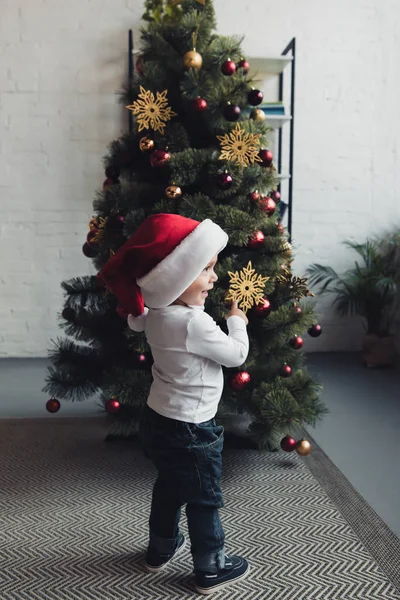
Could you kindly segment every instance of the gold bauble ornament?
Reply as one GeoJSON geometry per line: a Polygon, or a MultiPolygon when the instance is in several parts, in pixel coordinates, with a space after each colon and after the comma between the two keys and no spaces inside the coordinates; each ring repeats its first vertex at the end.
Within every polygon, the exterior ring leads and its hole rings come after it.
{"type": "Polygon", "coordinates": [[[184,64],[185,68],[201,69],[203,61],[201,54],[197,52],[194,50],[185,53],[183,57],[184,64]]]}
{"type": "Polygon", "coordinates": [[[264,121],[266,117],[265,118],[265,114],[263,110],[258,108],[254,108],[256,109],[253,109],[250,115],[250,116],[253,120],[260,121],[264,121]]]}
{"type": "Polygon", "coordinates": [[[296,452],[300,455],[302,456],[306,456],[310,454],[311,450],[311,445],[309,441],[305,439],[300,439],[302,440],[297,441],[295,448],[296,452]]]}
{"type": "Polygon", "coordinates": [[[180,187],[175,185],[171,185],[166,188],[165,193],[168,199],[176,199],[182,196],[182,191],[180,187]]]}
{"type": "Polygon", "coordinates": [[[152,139],[145,136],[140,139],[139,144],[140,150],[143,152],[147,152],[153,149],[155,145],[155,143],[152,139]]]}

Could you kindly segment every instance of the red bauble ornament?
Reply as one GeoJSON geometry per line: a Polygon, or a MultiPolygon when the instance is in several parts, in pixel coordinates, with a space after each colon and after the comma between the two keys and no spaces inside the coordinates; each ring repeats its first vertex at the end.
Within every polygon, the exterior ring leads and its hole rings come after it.
{"type": "Polygon", "coordinates": [[[60,407],[61,406],[59,401],[55,398],[50,398],[46,403],[46,410],[51,413],[55,413],[59,411],[60,407]]]}
{"type": "Polygon", "coordinates": [[[145,75],[144,74],[144,66],[141,57],[139,56],[136,61],[135,65],[137,73],[141,76],[145,75]]]}
{"type": "Polygon", "coordinates": [[[274,200],[270,197],[266,196],[268,197],[261,197],[258,203],[261,208],[269,215],[267,216],[272,216],[274,213],[276,209],[276,204],[274,200]]]}
{"type": "Polygon", "coordinates": [[[114,181],[118,180],[118,179],[120,175],[120,169],[118,166],[114,165],[110,165],[105,169],[105,173],[106,177],[114,181]]]}
{"type": "Polygon", "coordinates": [[[249,192],[248,196],[247,196],[250,201],[254,203],[258,202],[260,198],[260,193],[259,195],[258,191],[254,191],[250,193],[249,192]]]}
{"type": "Polygon", "coordinates": [[[308,334],[312,337],[314,338],[319,337],[322,333],[322,329],[321,325],[317,324],[315,324],[308,330],[308,334]]]}
{"type": "Polygon", "coordinates": [[[281,440],[280,447],[286,452],[291,452],[295,450],[296,444],[296,440],[290,436],[288,435],[281,440]]]}
{"type": "Polygon", "coordinates": [[[115,413],[119,412],[121,406],[118,400],[114,397],[113,398],[106,401],[105,406],[107,412],[111,414],[115,414],[115,413]]]}
{"type": "Polygon", "coordinates": [[[157,168],[163,167],[167,164],[169,160],[171,155],[166,151],[164,150],[157,150],[153,151],[150,157],[150,162],[152,167],[157,168]]]}
{"type": "Polygon", "coordinates": [[[221,69],[222,73],[225,75],[229,76],[233,75],[236,71],[236,65],[234,61],[230,59],[228,59],[222,64],[221,69]]]}
{"type": "Polygon", "coordinates": [[[231,380],[231,386],[236,390],[241,391],[247,387],[251,380],[251,377],[249,373],[245,371],[240,371],[234,375],[231,380]]]}
{"type": "Polygon", "coordinates": [[[274,191],[270,194],[271,196],[275,201],[275,202],[279,202],[281,198],[281,196],[280,192],[276,190],[277,191],[274,191]]]}
{"type": "Polygon", "coordinates": [[[90,245],[86,242],[82,247],[82,251],[83,253],[86,257],[91,258],[95,257],[98,253],[98,249],[90,245]]]}
{"type": "Polygon", "coordinates": [[[111,186],[114,182],[111,178],[107,178],[103,183],[103,190],[105,190],[111,186]]]}
{"type": "Polygon", "coordinates": [[[300,336],[296,336],[290,340],[289,343],[292,348],[296,350],[300,350],[303,345],[303,340],[300,336]]]}
{"type": "Polygon", "coordinates": [[[294,306],[293,309],[293,314],[297,316],[300,316],[302,313],[302,308],[299,306],[294,306]]]}
{"type": "Polygon", "coordinates": [[[285,234],[284,233],[284,227],[280,222],[278,225],[278,230],[281,235],[285,234]]]}
{"type": "Polygon", "coordinates": [[[220,173],[217,177],[217,183],[220,189],[224,190],[228,190],[232,185],[233,183],[233,179],[229,172],[223,172],[225,173],[220,173]]]}
{"type": "Polygon", "coordinates": [[[289,365],[285,364],[282,368],[280,373],[281,377],[286,378],[290,377],[292,373],[292,369],[289,365]]]}
{"type": "Polygon", "coordinates": [[[273,159],[273,155],[271,151],[267,149],[261,149],[258,154],[262,162],[261,164],[263,167],[267,167],[271,166],[273,159]]]}
{"type": "Polygon", "coordinates": [[[194,100],[193,99],[192,105],[194,110],[199,113],[204,112],[207,108],[208,107],[207,102],[206,100],[200,97],[199,97],[194,100]]]}
{"type": "Polygon", "coordinates": [[[239,68],[242,69],[243,73],[244,74],[246,75],[249,71],[250,70],[250,66],[249,62],[244,59],[241,59],[237,65],[238,70],[239,68]]]}
{"type": "Polygon", "coordinates": [[[271,309],[271,305],[270,301],[266,298],[264,298],[258,305],[254,307],[253,312],[254,315],[261,318],[265,317],[270,313],[271,309]]]}
{"type": "Polygon", "coordinates": [[[232,122],[238,120],[240,116],[241,112],[241,110],[239,106],[235,104],[229,104],[231,103],[227,104],[224,110],[224,116],[227,120],[232,122]]]}
{"type": "Polygon", "coordinates": [[[260,104],[263,100],[263,94],[260,90],[254,89],[249,92],[248,97],[248,101],[252,106],[256,106],[260,104]]]}
{"type": "Polygon", "coordinates": [[[262,231],[258,231],[249,239],[248,243],[248,247],[252,249],[257,249],[262,246],[263,246],[265,237],[262,231]]]}

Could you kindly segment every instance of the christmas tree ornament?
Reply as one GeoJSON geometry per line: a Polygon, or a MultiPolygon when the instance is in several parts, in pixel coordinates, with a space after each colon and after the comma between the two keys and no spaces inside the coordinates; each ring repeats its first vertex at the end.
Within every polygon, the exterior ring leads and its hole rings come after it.
{"type": "Polygon", "coordinates": [[[193,50],[186,52],[183,58],[184,65],[186,69],[192,68],[197,70],[201,69],[203,61],[201,54],[196,51],[197,32],[192,32],[192,38],[193,50]]]}
{"type": "Polygon", "coordinates": [[[86,242],[82,247],[82,251],[84,255],[88,258],[93,258],[97,255],[99,250],[98,249],[93,247],[86,242]]]}
{"type": "Polygon", "coordinates": [[[236,71],[236,65],[234,61],[229,58],[222,64],[221,69],[222,73],[227,76],[232,76],[236,71]]]}
{"type": "Polygon", "coordinates": [[[250,70],[250,66],[249,62],[242,58],[237,65],[237,69],[242,69],[242,71],[244,75],[248,74],[249,70],[250,70]]]}
{"type": "Polygon", "coordinates": [[[262,231],[257,231],[250,237],[248,243],[248,247],[254,250],[258,249],[264,245],[264,241],[265,237],[262,231]]]}
{"type": "Polygon", "coordinates": [[[293,349],[298,350],[302,348],[303,344],[303,340],[300,336],[296,336],[290,340],[289,343],[290,345],[293,349]]]}
{"type": "Polygon", "coordinates": [[[257,190],[248,194],[247,198],[248,198],[250,202],[255,203],[253,204],[257,203],[260,198],[260,195],[257,190]]]}
{"type": "Polygon", "coordinates": [[[62,316],[65,320],[70,322],[74,320],[75,315],[75,311],[71,308],[69,307],[65,307],[62,312],[62,316]]]}
{"type": "Polygon", "coordinates": [[[114,165],[110,165],[105,169],[105,173],[106,177],[111,179],[116,182],[119,178],[120,174],[120,169],[118,166],[114,165]]]}
{"type": "Polygon", "coordinates": [[[256,121],[264,121],[266,117],[264,111],[258,108],[255,109],[254,108],[250,114],[251,119],[255,120],[256,121]]]}
{"type": "Polygon", "coordinates": [[[172,199],[176,199],[181,197],[182,195],[182,191],[180,187],[175,185],[171,185],[166,188],[165,193],[167,198],[172,199]]]}
{"type": "Polygon", "coordinates": [[[145,90],[144,86],[140,86],[140,92],[136,101],[131,105],[126,106],[137,118],[138,130],[139,132],[145,129],[151,129],[164,134],[166,123],[173,117],[178,115],[168,105],[167,95],[168,91],[167,89],[162,92],[156,92],[156,98],[151,90],[145,90]]]}
{"type": "Polygon", "coordinates": [[[321,325],[317,324],[314,324],[309,330],[308,328],[308,333],[311,337],[315,338],[319,337],[322,333],[322,329],[321,325]]]}
{"type": "Polygon", "coordinates": [[[282,235],[284,234],[284,226],[280,223],[279,222],[277,226],[279,234],[282,235]]]}
{"type": "Polygon", "coordinates": [[[276,190],[272,192],[271,192],[270,196],[274,199],[277,204],[280,201],[281,197],[280,191],[276,190]]]}
{"type": "Polygon", "coordinates": [[[292,369],[289,365],[285,364],[282,368],[280,373],[281,377],[286,378],[290,377],[292,373],[292,369]]]}
{"type": "Polygon", "coordinates": [[[258,156],[263,167],[270,167],[272,163],[273,159],[273,155],[271,151],[268,149],[263,149],[259,150],[258,156]]]}
{"type": "Polygon", "coordinates": [[[256,273],[252,265],[251,261],[249,261],[248,265],[240,271],[233,272],[227,271],[230,278],[230,285],[228,293],[225,297],[227,301],[232,301],[237,300],[239,306],[244,313],[253,306],[261,303],[264,299],[264,292],[265,284],[269,279],[269,277],[264,277],[256,273]]]}
{"type": "Polygon", "coordinates": [[[266,298],[263,298],[260,303],[256,305],[253,309],[253,312],[254,316],[258,317],[263,318],[267,317],[271,310],[271,305],[270,301],[266,298]]]}
{"type": "Polygon", "coordinates": [[[114,183],[114,181],[110,178],[108,178],[104,180],[103,185],[103,190],[105,190],[112,186],[114,183]]]}
{"type": "Polygon", "coordinates": [[[233,162],[235,162],[244,167],[249,166],[255,162],[263,162],[259,155],[259,141],[261,134],[246,133],[244,129],[237,123],[234,129],[228,134],[216,136],[220,142],[222,151],[219,157],[220,160],[227,160],[233,162]]]}
{"type": "Polygon", "coordinates": [[[263,100],[263,94],[260,90],[256,89],[252,89],[248,94],[248,101],[250,105],[254,106],[258,106],[263,100]]]}
{"type": "Polygon", "coordinates": [[[314,294],[308,289],[307,284],[307,279],[305,278],[294,277],[286,266],[287,265],[282,265],[281,268],[283,272],[282,275],[278,276],[276,282],[281,286],[286,288],[288,294],[290,294],[297,300],[306,297],[314,297],[314,294]]]}
{"type": "Polygon", "coordinates": [[[195,49],[190,51],[186,52],[183,58],[184,65],[186,69],[192,68],[197,70],[201,69],[203,61],[201,54],[199,53],[198,53],[195,49]]]}
{"type": "Polygon", "coordinates": [[[286,452],[291,452],[295,450],[296,444],[296,440],[290,436],[288,435],[281,440],[280,447],[286,452]]]}
{"type": "Polygon", "coordinates": [[[166,151],[164,150],[157,150],[153,151],[150,157],[150,162],[152,167],[157,168],[165,167],[169,160],[171,155],[166,151]]]}
{"type": "Polygon", "coordinates": [[[91,219],[89,223],[89,232],[87,235],[87,243],[92,247],[97,245],[103,243],[104,239],[104,230],[108,220],[108,217],[104,218],[99,216],[91,219]]]}
{"type": "Polygon", "coordinates": [[[200,97],[199,97],[194,100],[193,99],[192,105],[194,110],[199,113],[205,112],[208,106],[206,100],[200,97]]]}
{"type": "Polygon", "coordinates": [[[146,136],[140,139],[139,143],[139,147],[142,152],[148,152],[154,149],[155,145],[155,141],[150,138],[146,136]]]}
{"type": "Polygon", "coordinates": [[[89,230],[97,230],[98,228],[98,222],[97,217],[93,217],[89,222],[89,230]]]}
{"type": "Polygon", "coordinates": [[[238,391],[243,391],[249,384],[251,380],[251,377],[249,373],[245,371],[240,371],[234,375],[231,379],[230,383],[233,388],[238,391]]]}
{"type": "Polygon", "coordinates": [[[274,213],[276,209],[276,203],[271,197],[265,196],[259,199],[258,205],[266,212],[268,216],[272,216],[274,213]]]}
{"type": "Polygon", "coordinates": [[[295,449],[298,454],[302,456],[306,456],[310,454],[311,450],[311,445],[309,441],[305,439],[298,440],[295,446],[295,449]]]}
{"type": "Polygon", "coordinates": [[[46,404],[46,410],[51,413],[55,413],[59,411],[61,406],[59,401],[55,398],[53,397],[47,401],[46,404]]]}
{"type": "Polygon", "coordinates": [[[106,401],[105,405],[106,411],[110,414],[114,414],[119,412],[121,407],[120,403],[117,399],[116,397],[112,397],[112,398],[106,401]]]}
{"type": "Polygon", "coordinates": [[[217,179],[217,184],[219,188],[223,190],[227,190],[231,187],[233,183],[233,179],[229,172],[225,172],[223,173],[218,174],[217,179]]]}
{"type": "Polygon", "coordinates": [[[302,308],[299,306],[295,305],[293,308],[293,313],[295,316],[299,316],[302,315],[302,308]]]}
{"type": "Polygon", "coordinates": [[[239,106],[235,104],[228,103],[225,108],[224,111],[224,116],[227,120],[232,122],[238,120],[240,116],[241,112],[241,110],[239,106]]]}

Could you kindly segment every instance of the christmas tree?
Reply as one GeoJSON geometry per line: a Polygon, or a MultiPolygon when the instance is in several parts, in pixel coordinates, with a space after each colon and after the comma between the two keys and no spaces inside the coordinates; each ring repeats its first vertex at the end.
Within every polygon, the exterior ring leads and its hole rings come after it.
{"type": "MultiPolygon", "coordinates": [[[[206,310],[226,332],[225,316],[232,300],[238,298],[249,319],[250,354],[241,369],[224,369],[225,384],[220,406],[222,412],[245,414],[252,419],[247,434],[259,448],[293,449],[295,443],[289,435],[305,424],[313,424],[326,411],[319,397],[320,386],[305,369],[301,335],[307,331],[315,337],[321,332],[312,307],[303,298],[310,295],[306,281],[292,274],[292,247],[279,218],[279,180],[267,142],[268,128],[258,107],[264,96],[256,89],[237,38],[216,35],[212,0],[147,0],[137,70],[124,87],[120,98],[133,115],[133,129],[110,144],[105,160],[106,179],[93,204],[94,214],[83,250],[99,270],[134,232],[147,216],[154,213],[175,213],[201,221],[209,217],[229,234],[229,244],[220,254],[216,269],[219,279],[206,302],[206,310]]],[[[94,275],[62,282],[66,297],[60,320],[67,337],[58,339],[50,354],[52,361],[45,390],[52,395],[47,408],[56,412],[60,399],[80,401],[99,391],[103,407],[111,416],[112,435],[133,436],[151,384],[152,356],[144,334],[132,332],[116,311],[117,301],[94,275]]]]}

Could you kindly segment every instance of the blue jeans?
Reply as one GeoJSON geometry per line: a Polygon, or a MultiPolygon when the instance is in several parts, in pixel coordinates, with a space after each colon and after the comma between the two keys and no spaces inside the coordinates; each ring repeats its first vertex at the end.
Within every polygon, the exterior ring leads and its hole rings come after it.
{"type": "Polygon", "coordinates": [[[196,424],[170,419],[162,416],[146,406],[143,411],[140,426],[140,436],[146,456],[152,460],[158,472],[158,476],[154,486],[149,524],[150,532],[149,546],[161,554],[171,554],[175,549],[179,535],[179,523],[182,506],[186,504],[186,512],[194,566],[194,570],[215,572],[225,564],[224,543],[224,534],[218,510],[223,504],[220,482],[222,467],[223,427],[216,424],[215,419],[196,424]]]}

